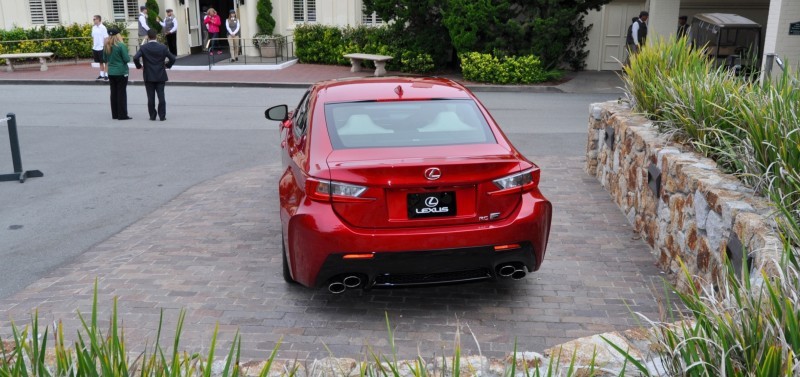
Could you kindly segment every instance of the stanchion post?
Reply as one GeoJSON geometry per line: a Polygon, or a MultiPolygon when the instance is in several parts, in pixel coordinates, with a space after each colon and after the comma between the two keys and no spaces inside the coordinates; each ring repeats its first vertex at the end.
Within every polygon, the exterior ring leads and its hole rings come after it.
{"type": "Polygon", "coordinates": [[[21,156],[18,137],[15,114],[13,113],[7,113],[7,122],[10,144],[12,159],[13,168],[14,173],[22,173],[22,169],[21,156]]]}
{"type": "Polygon", "coordinates": [[[43,173],[41,171],[37,170],[24,171],[22,167],[21,156],[16,123],[16,118],[14,113],[8,113],[7,118],[3,120],[7,123],[11,150],[13,167],[14,171],[12,174],[0,174],[0,182],[5,181],[10,181],[15,180],[24,183],[27,178],[39,177],[43,177],[43,173]]]}

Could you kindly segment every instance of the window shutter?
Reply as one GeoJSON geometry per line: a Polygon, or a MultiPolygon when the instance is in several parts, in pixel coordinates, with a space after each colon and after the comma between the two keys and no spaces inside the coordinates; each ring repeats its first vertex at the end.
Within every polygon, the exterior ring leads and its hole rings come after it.
{"type": "Polygon", "coordinates": [[[139,11],[137,1],[135,0],[126,0],[127,4],[127,8],[128,18],[130,20],[134,20],[138,18],[139,11]]]}
{"type": "Polygon", "coordinates": [[[304,1],[302,0],[294,0],[293,3],[293,18],[294,22],[304,22],[304,1]]]}
{"type": "Polygon", "coordinates": [[[44,12],[43,5],[41,0],[29,0],[29,4],[31,19],[32,24],[44,24],[45,22],[44,12]]]}
{"type": "Polygon", "coordinates": [[[307,0],[307,21],[312,22],[316,22],[316,0],[307,0]]]}
{"type": "Polygon", "coordinates": [[[125,0],[113,0],[113,16],[115,21],[125,21],[127,18],[125,0]]]}
{"type": "Polygon", "coordinates": [[[45,0],[45,8],[46,24],[59,24],[60,22],[58,6],[57,0],[45,0]]]}

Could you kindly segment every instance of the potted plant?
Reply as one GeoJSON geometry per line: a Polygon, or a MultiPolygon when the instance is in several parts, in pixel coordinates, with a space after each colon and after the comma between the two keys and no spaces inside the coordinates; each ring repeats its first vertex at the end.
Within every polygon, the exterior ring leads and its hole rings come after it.
{"type": "Polygon", "coordinates": [[[286,42],[286,37],[279,34],[258,34],[253,37],[254,43],[260,50],[262,57],[271,58],[282,56],[283,47],[286,42]]]}
{"type": "Polygon", "coordinates": [[[276,23],[272,15],[273,6],[270,0],[257,0],[256,7],[257,11],[256,20],[259,32],[253,37],[254,45],[260,49],[262,57],[274,58],[281,55],[283,37],[279,34],[273,34],[276,23]]]}

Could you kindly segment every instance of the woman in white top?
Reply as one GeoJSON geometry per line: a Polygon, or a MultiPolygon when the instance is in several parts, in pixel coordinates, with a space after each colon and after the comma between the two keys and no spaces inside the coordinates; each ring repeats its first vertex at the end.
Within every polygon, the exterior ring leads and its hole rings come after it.
{"type": "Polygon", "coordinates": [[[240,40],[240,23],[236,16],[235,10],[231,9],[229,13],[229,17],[225,22],[228,34],[227,37],[228,43],[230,50],[230,62],[238,61],[238,56],[240,40]]]}

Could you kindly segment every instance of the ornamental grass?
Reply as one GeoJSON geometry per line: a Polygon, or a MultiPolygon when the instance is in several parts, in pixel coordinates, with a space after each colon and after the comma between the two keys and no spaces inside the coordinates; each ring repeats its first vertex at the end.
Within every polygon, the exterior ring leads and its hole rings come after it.
{"type": "MultiPolygon", "coordinates": [[[[677,294],[686,310],[674,313],[671,323],[649,322],[658,329],[657,344],[664,353],[661,358],[666,375],[695,376],[800,376],[800,268],[798,249],[800,242],[800,89],[792,80],[796,73],[784,72],[776,79],[767,78],[762,82],[750,81],[722,68],[718,68],[697,49],[691,49],[686,40],[662,40],[644,49],[624,68],[623,79],[634,110],[651,118],[660,130],[716,161],[720,168],[737,176],[773,202],[778,234],[782,241],[782,259],[774,262],[777,276],[770,276],[758,269],[751,278],[745,252],[741,277],[729,265],[726,279],[717,287],[708,287],[677,294]]],[[[640,364],[635,364],[643,375],[652,375],[640,364]]],[[[692,279],[684,266],[683,272],[688,280],[692,279]]]]}

